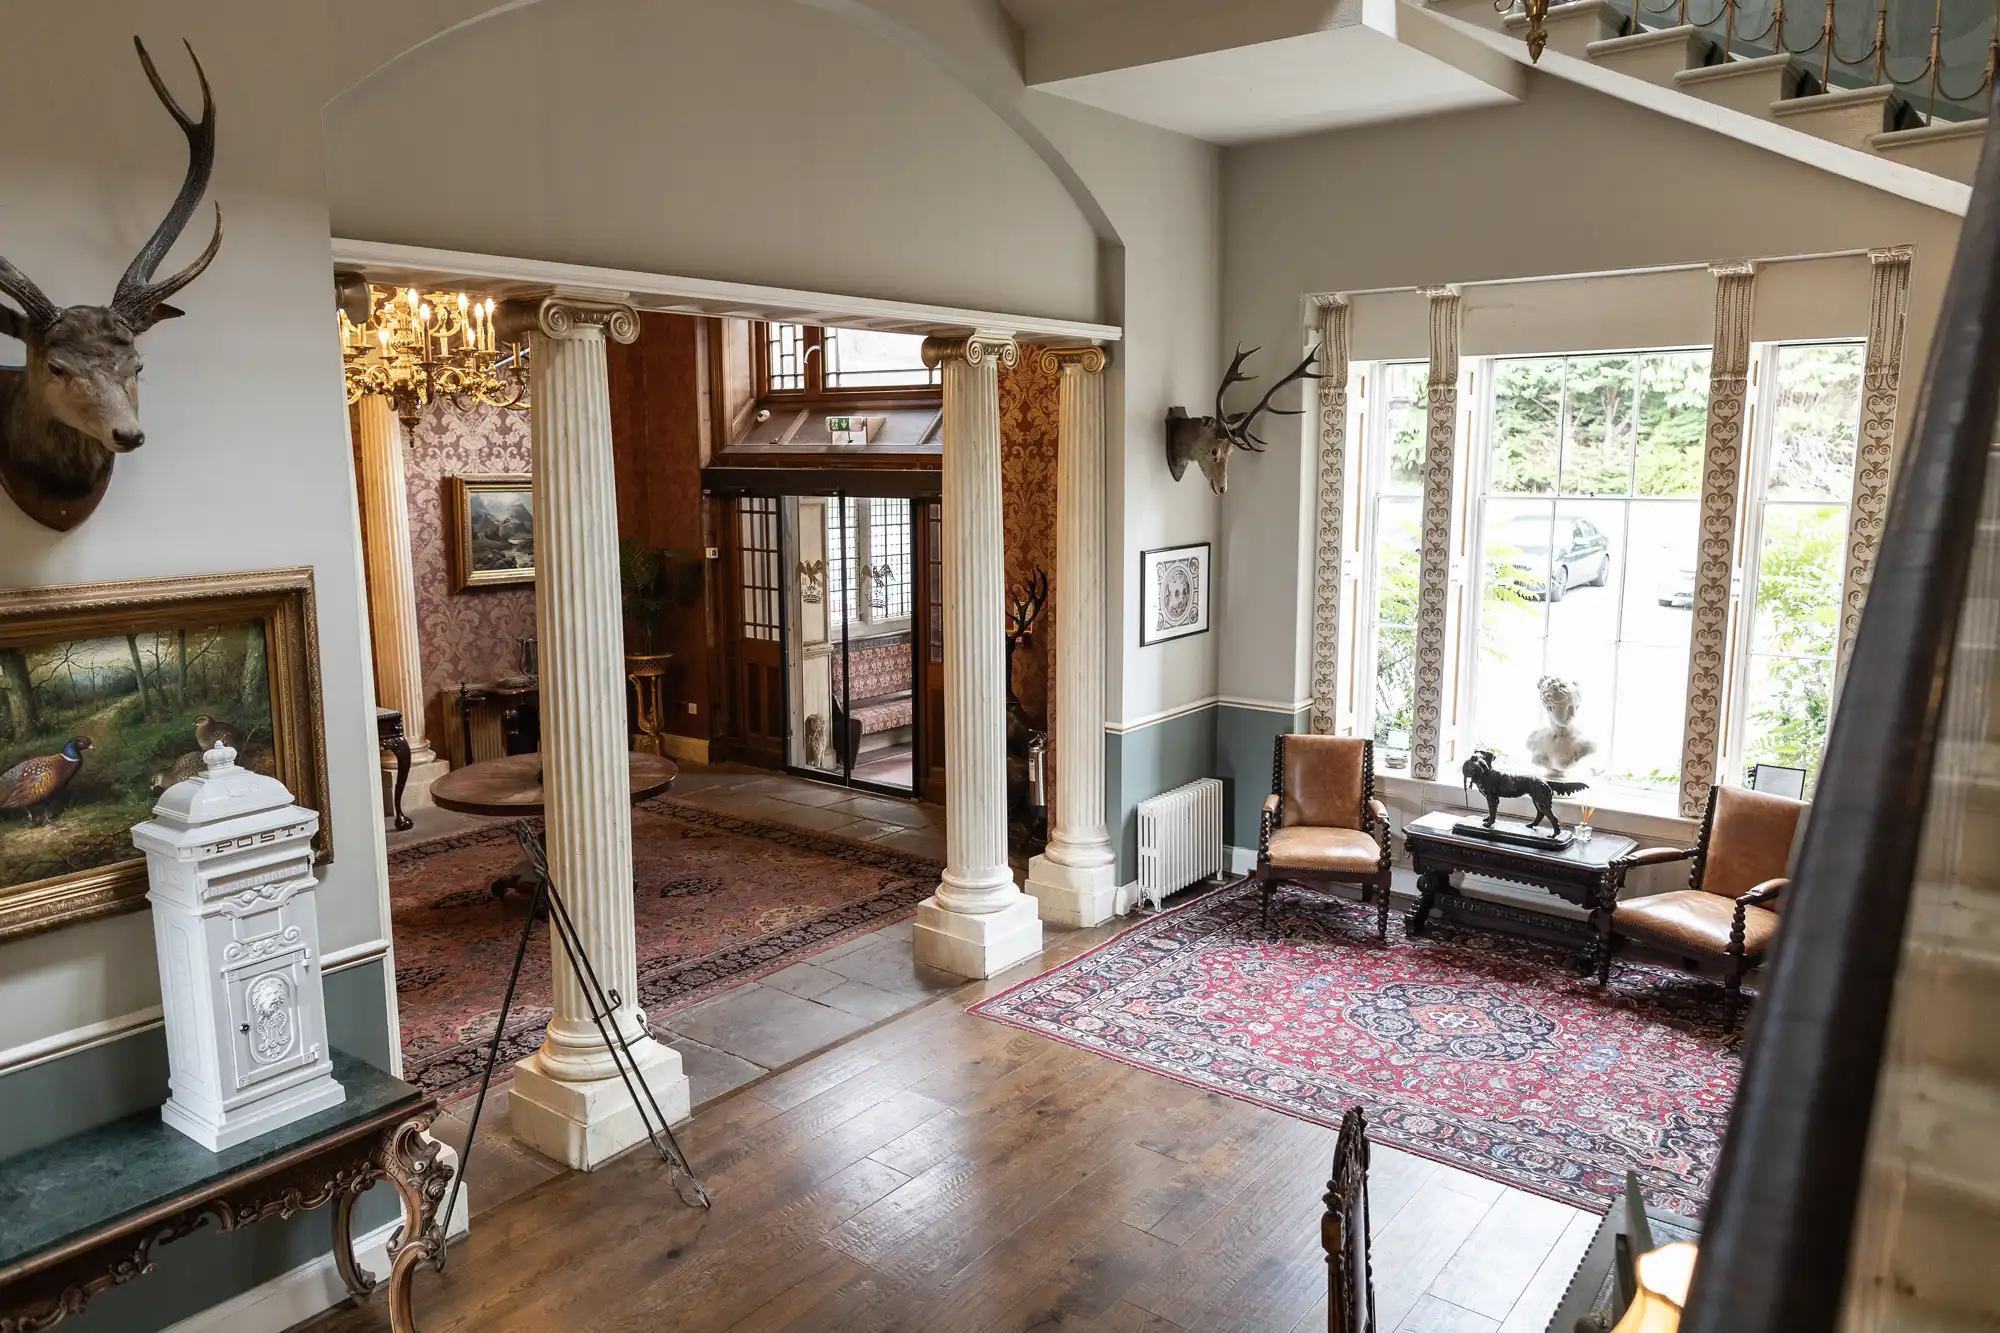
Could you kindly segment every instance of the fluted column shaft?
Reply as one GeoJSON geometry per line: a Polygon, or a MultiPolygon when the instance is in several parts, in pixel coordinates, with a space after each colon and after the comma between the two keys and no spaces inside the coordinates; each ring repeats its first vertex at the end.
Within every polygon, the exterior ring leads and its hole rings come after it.
{"type": "Polygon", "coordinates": [[[1094,348],[1077,355],[1055,354],[1060,363],[1057,522],[1056,631],[1060,654],[1058,661],[1056,735],[1059,768],[1053,826],[1047,853],[1051,860],[1074,867],[1096,867],[1114,863],[1105,816],[1104,769],[1104,432],[1103,353],[1094,348]]]}
{"type": "Polygon", "coordinates": [[[998,910],[1019,894],[1007,858],[1005,720],[1005,604],[997,368],[1003,358],[1010,366],[1018,362],[1018,349],[1009,341],[1003,350],[972,340],[958,346],[978,349],[983,355],[959,354],[943,359],[942,610],[944,624],[947,803],[947,858],[938,900],[952,910],[975,913],[998,910]]]}
{"type": "Polygon", "coordinates": [[[1038,351],[1044,371],[1059,374],[1055,609],[1058,652],[1053,693],[1056,776],[1049,843],[1044,854],[1030,860],[1029,883],[1042,919],[1075,926],[1093,926],[1112,917],[1116,908],[1115,856],[1106,826],[1104,747],[1105,704],[1104,511],[1104,352],[1096,347],[1049,348],[1038,351]]]}
{"type": "Polygon", "coordinates": [[[1019,347],[1005,335],[976,334],[966,339],[928,339],[922,350],[927,363],[942,368],[943,405],[942,602],[946,736],[946,862],[938,892],[919,909],[913,947],[919,960],[962,975],[985,976],[1041,947],[1033,900],[1020,892],[1007,859],[1005,699],[1006,662],[998,366],[1018,364],[1019,347]]]}
{"type": "Polygon", "coordinates": [[[400,711],[414,767],[436,758],[426,739],[425,700],[417,626],[404,459],[405,434],[388,396],[364,395],[356,405],[359,481],[377,704],[400,711]]]}

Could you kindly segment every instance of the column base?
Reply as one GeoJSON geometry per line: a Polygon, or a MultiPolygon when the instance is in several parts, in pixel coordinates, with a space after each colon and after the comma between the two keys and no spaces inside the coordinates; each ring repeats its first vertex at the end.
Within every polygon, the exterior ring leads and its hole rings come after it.
{"type": "MultiPolygon", "coordinates": [[[[449,760],[436,758],[426,762],[412,764],[403,797],[403,808],[406,813],[434,806],[429,790],[435,783],[451,771],[449,760]]],[[[382,770],[382,813],[386,816],[393,813],[395,778],[394,760],[385,757],[385,766],[382,770]]]]}
{"type": "Polygon", "coordinates": [[[1039,916],[1042,921],[1073,927],[1089,927],[1103,923],[1117,914],[1116,862],[1094,867],[1074,867],[1057,862],[1042,854],[1029,860],[1027,890],[1039,904],[1039,916]]]}
{"type": "Polygon", "coordinates": [[[1042,928],[1035,898],[1024,894],[997,912],[975,914],[955,912],[940,905],[935,895],[918,905],[913,935],[913,951],[916,962],[963,977],[987,978],[1041,952],[1042,928]]]}
{"type": "MultiPolygon", "coordinates": [[[[647,1139],[640,1114],[620,1077],[578,1082],[559,1081],[542,1072],[539,1052],[518,1062],[509,1106],[514,1137],[544,1155],[580,1170],[593,1170],[626,1149],[647,1139]]],[[[634,1045],[640,1071],[670,1125],[690,1115],[690,1090],[678,1050],[649,1039],[634,1045]]]]}

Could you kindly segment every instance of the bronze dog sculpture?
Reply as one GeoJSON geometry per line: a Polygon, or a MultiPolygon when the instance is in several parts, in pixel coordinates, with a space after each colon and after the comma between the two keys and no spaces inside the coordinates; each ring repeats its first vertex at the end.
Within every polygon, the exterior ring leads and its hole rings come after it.
{"type": "Polygon", "coordinates": [[[1532,829],[1547,819],[1552,835],[1559,835],[1564,829],[1551,808],[1554,796],[1575,794],[1589,785],[1582,782],[1549,781],[1536,777],[1503,772],[1493,767],[1494,751],[1476,749],[1461,767],[1466,790],[1477,788],[1485,798],[1489,810],[1482,824],[1490,829],[1496,823],[1499,800],[1509,797],[1528,797],[1536,807],[1536,816],[1525,826],[1532,829]]]}

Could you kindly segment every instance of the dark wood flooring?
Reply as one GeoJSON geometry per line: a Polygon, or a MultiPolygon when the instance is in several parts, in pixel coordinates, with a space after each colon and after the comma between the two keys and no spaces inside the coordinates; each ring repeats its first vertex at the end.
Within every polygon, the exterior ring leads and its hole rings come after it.
{"type": "MultiPolygon", "coordinates": [[[[965,1014],[967,1004],[1106,937],[1108,930],[1052,934],[1047,958],[1008,977],[970,985],[704,1106],[679,1132],[716,1202],[706,1213],[681,1206],[655,1157],[634,1150],[594,1174],[561,1174],[481,1213],[444,1274],[420,1273],[415,1300],[423,1331],[673,1330],[677,1333],[1019,1333],[1028,1329],[1286,1332],[1324,1328],[1326,1281],[1318,1224],[1334,1133],[965,1014]]],[[[1380,1147],[1371,1176],[1380,1333],[1531,1333],[1545,1322],[1592,1229],[1585,1213],[1380,1147]]],[[[387,1329],[386,1309],[336,1310],[299,1327],[317,1333],[387,1329]]]]}

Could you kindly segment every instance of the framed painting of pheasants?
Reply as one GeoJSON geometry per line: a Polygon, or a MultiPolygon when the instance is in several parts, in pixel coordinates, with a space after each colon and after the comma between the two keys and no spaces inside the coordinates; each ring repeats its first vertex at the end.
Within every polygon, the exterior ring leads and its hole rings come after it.
{"type": "Polygon", "coordinates": [[[144,860],[134,851],[129,832],[167,788],[202,771],[202,752],[220,743],[237,751],[237,764],[279,778],[298,802],[322,815],[315,851],[326,861],[332,852],[312,571],[299,569],[63,586],[0,592],[0,940],[142,907],[147,886],[144,860]]]}

